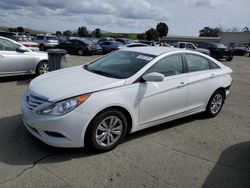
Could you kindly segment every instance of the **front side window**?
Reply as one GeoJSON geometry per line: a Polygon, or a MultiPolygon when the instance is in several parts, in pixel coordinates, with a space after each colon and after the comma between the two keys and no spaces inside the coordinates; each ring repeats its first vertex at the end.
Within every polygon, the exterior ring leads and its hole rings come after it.
{"type": "Polygon", "coordinates": [[[86,66],[84,66],[85,69],[91,72],[109,77],[121,79],[128,78],[132,76],[136,73],[149,62],[155,58],[156,56],[153,55],[136,52],[126,51],[117,51],[105,56],[86,66]]]}
{"type": "Polygon", "coordinates": [[[190,72],[194,72],[198,71],[209,70],[209,61],[206,59],[200,56],[191,54],[186,54],[186,59],[189,73],[190,72]]]}
{"type": "Polygon", "coordinates": [[[166,76],[170,76],[179,74],[183,73],[182,58],[181,54],[177,54],[179,55],[174,55],[167,57],[164,58],[155,63],[147,72],[147,73],[156,72],[160,73],[166,76]]]}
{"type": "Polygon", "coordinates": [[[0,41],[0,50],[5,51],[16,51],[17,48],[21,46],[11,41],[4,39],[1,38],[0,41]]]}

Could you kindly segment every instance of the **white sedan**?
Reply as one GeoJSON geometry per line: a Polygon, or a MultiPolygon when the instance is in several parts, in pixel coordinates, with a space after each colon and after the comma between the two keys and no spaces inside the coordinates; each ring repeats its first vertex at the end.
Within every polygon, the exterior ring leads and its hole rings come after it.
{"type": "Polygon", "coordinates": [[[196,52],[172,48],[152,47],[136,48],[128,48],[114,52],[85,65],[60,70],[45,74],[34,79],[30,84],[22,100],[22,114],[24,124],[31,134],[49,145],[60,147],[80,147],[89,146],[95,149],[103,151],[110,150],[117,146],[127,133],[131,133],[159,124],[193,114],[201,112],[205,112],[210,117],[214,117],[219,113],[228,94],[232,80],[231,74],[232,70],[209,56],[196,52]]]}

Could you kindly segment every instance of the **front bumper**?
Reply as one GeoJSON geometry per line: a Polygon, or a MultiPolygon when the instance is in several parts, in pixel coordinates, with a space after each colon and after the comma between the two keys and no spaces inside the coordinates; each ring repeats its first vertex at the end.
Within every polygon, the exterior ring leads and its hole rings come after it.
{"type": "Polygon", "coordinates": [[[83,113],[79,112],[75,109],[69,113],[62,116],[40,115],[36,114],[35,110],[29,111],[26,107],[22,101],[22,114],[23,122],[28,131],[34,136],[45,143],[52,146],[59,147],[84,147],[84,137],[87,126],[90,121],[90,115],[83,113]]]}

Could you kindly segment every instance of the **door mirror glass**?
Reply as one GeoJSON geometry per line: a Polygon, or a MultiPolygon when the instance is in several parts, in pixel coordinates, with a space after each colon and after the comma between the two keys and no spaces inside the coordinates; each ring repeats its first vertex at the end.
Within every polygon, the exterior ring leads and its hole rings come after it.
{"type": "Polygon", "coordinates": [[[147,82],[160,82],[164,80],[165,76],[163,74],[156,72],[151,72],[153,73],[149,73],[143,76],[143,80],[147,82]]]}
{"type": "Polygon", "coordinates": [[[28,51],[25,47],[19,46],[21,47],[16,48],[16,51],[21,53],[28,52],[28,51]]]}

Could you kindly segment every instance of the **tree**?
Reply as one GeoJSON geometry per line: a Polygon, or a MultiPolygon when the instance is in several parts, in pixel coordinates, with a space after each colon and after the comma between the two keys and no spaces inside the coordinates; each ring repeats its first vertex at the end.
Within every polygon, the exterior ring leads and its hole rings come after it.
{"type": "Polygon", "coordinates": [[[22,27],[17,27],[17,32],[22,33],[24,32],[24,28],[22,27]]]}
{"type": "Polygon", "coordinates": [[[56,36],[61,36],[62,34],[62,32],[60,31],[56,31],[56,36]]]}
{"type": "Polygon", "coordinates": [[[146,39],[149,40],[153,40],[158,41],[158,37],[159,37],[157,30],[153,28],[150,29],[145,32],[146,36],[146,39]]]}
{"type": "Polygon", "coordinates": [[[137,34],[137,39],[140,40],[145,40],[146,38],[146,34],[144,33],[141,33],[137,34]]]}
{"type": "Polygon", "coordinates": [[[78,28],[78,35],[81,37],[86,37],[90,34],[89,33],[86,27],[84,26],[82,26],[78,28]]]}
{"type": "Polygon", "coordinates": [[[221,31],[221,29],[217,27],[215,28],[205,27],[199,31],[200,35],[198,36],[203,37],[218,37],[220,35],[221,31]]]}
{"type": "Polygon", "coordinates": [[[65,30],[67,31],[63,31],[63,35],[67,37],[68,37],[72,36],[72,32],[69,30],[65,30]]]}
{"type": "Polygon", "coordinates": [[[94,37],[99,38],[101,38],[101,30],[98,28],[96,28],[92,33],[94,37]]]}
{"type": "Polygon", "coordinates": [[[164,37],[162,36],[167,36],[169,28],[168,27],[166,23],[161,22],[157,24],[156,29],[158,33],[160,38],[164,37]]]}

